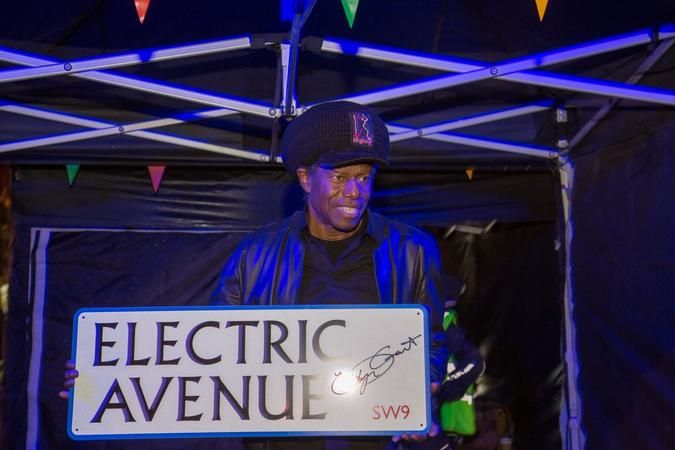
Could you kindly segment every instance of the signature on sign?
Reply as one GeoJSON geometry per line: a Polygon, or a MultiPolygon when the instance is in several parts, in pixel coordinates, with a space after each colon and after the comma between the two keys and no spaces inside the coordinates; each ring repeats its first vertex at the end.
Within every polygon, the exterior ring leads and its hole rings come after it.
{"type": "Polygon", "coordinates": [[[400,343],[400,347],[396,350],[392,351],[390,345],[383,346],[374,354],[358,362],[348,371],[339,371],[335,373],[331,386],[331,391],[337,395],[343,395],[351,393],[358,389],[360,395],[364,395],[367,386],[383,376],[393,367],[396,357],[410,351],[418,346],[417,340],[423,335],[420,334],[414,337],[409,337],[404,341],[400,343]]]}

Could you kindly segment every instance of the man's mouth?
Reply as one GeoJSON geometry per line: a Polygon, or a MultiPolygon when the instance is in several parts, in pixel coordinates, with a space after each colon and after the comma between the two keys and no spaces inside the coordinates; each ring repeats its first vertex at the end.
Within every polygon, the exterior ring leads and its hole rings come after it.
{"type": "Polygon", "coordinates": [[[340,206],[336,208],[344,217],[351,218],[357,218],[360,211],[360,208],[354,207],[344,206],[340,206]]]}

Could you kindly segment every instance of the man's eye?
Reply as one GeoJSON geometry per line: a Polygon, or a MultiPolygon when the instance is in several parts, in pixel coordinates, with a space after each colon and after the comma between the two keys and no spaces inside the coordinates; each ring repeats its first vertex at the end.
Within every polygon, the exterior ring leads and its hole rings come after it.
{"type": "Polygon", "coordinates": [[[340,182],[344,180],[344,176],[340,175],[334,175],[334,180],[340,182]]]}
{"type": "Polygon", "coordinates": [[[360,181],[363,183],[365,183],[369,182],[370,178],[370,176],[369,175],[365,175],[360,177],[360,181]]]}

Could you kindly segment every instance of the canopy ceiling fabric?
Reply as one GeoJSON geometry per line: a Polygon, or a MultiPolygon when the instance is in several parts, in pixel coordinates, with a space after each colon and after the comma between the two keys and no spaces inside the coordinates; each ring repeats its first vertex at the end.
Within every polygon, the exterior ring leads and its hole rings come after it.
{"type": "MultiPolygon", "coordinates": [[[[539,22],[534,1],[523,1],[513,5],[491,0],[479,2],[438,0],[425,3],[424,8],[408,1],[361,2],[353,28],[349,28],[339,1],[318,1],[303,28],[296,84],[298,104],[304,105],[443,76],[446,72],[380,61],[357,59],[352,55],[318,53],[320,38],[357,42],[375,48],[435,57],[464,58],[470,67],[487,66],[537,53],[544,54],[625,33],[646,29],[647,43],[620,50],[543,68],[547,73],[573,75],[595,80],[626,82],[659,45],[660,29],[675,21],[675,8],[671,2],[623,2],[622,6],[589,5],[583,2],[551,2],[543,21],[539,22]]],[[[4,6],[0,24],[0,45],[13,52],[23,52],[46,61],[66,61],[250,35],[252,48],[106,70],[138,80],[152,81],[260,105],[279,105],[278,43],[287,41],[291,23],[280,20],[280,2],[200,2],[198,6],[175,1],[151,2],[144,23],[140,25],[132,0],[115,2],[12,2],[4,6]]],[[[6,161],[34,163],[186,162],[214,164],[260,164],[235,157],[192,148],[188,144],[159,142],[122,134],[16,151],[4,151],[2,144],[86,130],[87,127],[20,115],[6,107],[19,105],[96,120],[104,126],[115,127],[165,117],[176,117],[212,108],[196,102],[154,95],[67,75],[0,83],[0,126],[0,157],[6,161]]],[[[457,136],[480,137],[499,143],[511,143],[554,151],[560,139],[571,139],[606,102],[608,97],[488,78],[478,82],[377,102],[373,106],[391,124],[413,129],[441,122],[503,110],[534,102],[546,105],[536,112],[456,130],[457,136]],[[556,106],[569,112],[567,124],[556,124],[556,106]]],[[[156,133],[269,156],[286,121],[250,114],[238,114],[158,128],[156,133]]],[[[534,157],[459,143],[416,138],[394,143],[393,162],[398,167],[471,164],[523,169],[550,167],[548,157],[534,157]]],[[[672,81],[649,78],[673,67],[675,52],[672,48],[658,58],[639,83],[674,97],[672,81]]],[[[669,108],[647,102],[623,100],[613,108],[669,108]]],[[[3,58],[0,69],[14,69],[22,67],[3,58]]],[[[140,52],[142,58],[150,58],[153,52],[140,52]]]]}

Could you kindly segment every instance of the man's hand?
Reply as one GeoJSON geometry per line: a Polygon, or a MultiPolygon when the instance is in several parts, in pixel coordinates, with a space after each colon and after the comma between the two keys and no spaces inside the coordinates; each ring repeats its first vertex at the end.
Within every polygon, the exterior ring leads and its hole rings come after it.
{"type": "Polygon", "coordinates": [[[69,398],[69,390],[74,384],[76,379],[79,375],[79,372],[75,368],[75,363],[69,359],[65,364],[64,379],[63,385],[65,389],[61,390],[58,394],[60,398],[67,399],[69,398]]]}
{"type": "MultiPolygon", "coordinates": [[[[438,424],[432,423],[430,428],[428,434],[412,433],[413,434],[407,433],[400,435],[394,436],[392,439],[393,442],[405,441],[410,442],[419,442],[438,436],[440,433],[440,428],[438,424]]],[[[432,382],[430,387],[432,397],[440,392],[441,384],[436,382],[432,382]]]]}

